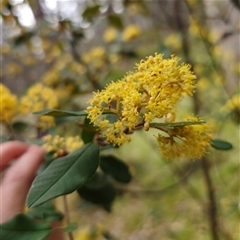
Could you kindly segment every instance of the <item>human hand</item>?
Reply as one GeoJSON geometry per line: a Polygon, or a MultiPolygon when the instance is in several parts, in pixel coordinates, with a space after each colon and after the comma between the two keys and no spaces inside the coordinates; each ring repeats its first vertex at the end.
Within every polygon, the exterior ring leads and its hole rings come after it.
{"type": "Polygon", "coordinates": [[[28,145],[22,142],[18,141],[4,142],[0,147],[0,171],[2,171],[8,166],[0,181],[0,223],[6,222],[12,218],[16,213],[23,212],[25,204],[26,197],[37,170],[43,160],[44,152],[40,147],[32,145],[28,145]],[[16,160],[13,165],[13,160],[16,160]]]}
{"type": "MultiPolygon", "coordinates": [[[[33,145],[29,145],[25,143],[18,141],[10,141],[4,143],[0,145],[0,174],[3,173],[0,176],[0,224],[9,220],[16,214],[24,211],[25,203],[28,192],[34,179],[36,175],[37,170],[43,161],[44,157],[44,151],[40,147],[33,145]]],[[[52,232],[51,236],[47,239],[57,240],[63,239],[63,234],[61,230],[57,230],[52,232]]],[[[59,227],[61,223],[53,223],[53,227],[59,227]]]]}

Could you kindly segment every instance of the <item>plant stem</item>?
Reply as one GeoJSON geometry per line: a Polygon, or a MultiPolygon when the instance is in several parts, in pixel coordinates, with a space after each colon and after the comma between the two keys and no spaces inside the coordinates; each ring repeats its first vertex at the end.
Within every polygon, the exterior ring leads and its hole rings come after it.
{"type": "MultiPolygon", "coordinates": [[[[63,197],[63,199],[64,213],[67,225],[71,224],[70,223],[69,208],[68,210],[67,198],[65,194],[63,197]]],[[[74,237],[72,232],[70,232],[68,233],[69,239],[70,240],[74,240],[74,237]]]]}
{"type": "MultiPolygon", "coordinates": [[[[216,202],[216,198],[212,181],[209,166],[208,160],[205,156],[201,160],[201,166],[207,190],[208,200],[209,200],[208,207],[209,220],[210,230],[212,238],[212,240],[219,240],[219,236],[217,231],[218,227],[217,212],[216,202]]],[[[180,15],[178,10],[180,7],[180,3],[181,5],[183,1],[187,5],[189,12],[190,16],[191,15],[193,14],[191,9],[186,0],[181,1],[175,0],[175,12],[177,16],[178,28],[182,35],[182,45],[183,53],[186,59],[186,60],[192,67],[194,70],[194,64],[191,60],[189,52],[189,43],[188,34],[181,15],[180,15]]],[[[193,95],[194,111],[194,112],[197,116],[201,110],[202,105],[198,95],[197,92],[193,95]]],[[[212,63],[213,67],[216,67],[213,61],[212,63]]],[[[212,58],[210,52],[208,52],[211,58],[212,61],[212,58]]]]}
{"type": "Polygon", "coordinates": [[[217,211],[216,203],[216,199],[214,189],[211,178],[208,160],[206,157],[203,157],[201,161],[201,164],[204,177],[206,184],[209,202],[208,205],[209,223],[211,230],[212,239],[215,240],[219,240],[218,231],[217,211]]]}
{"type": "Polygon", "coordinates": [[[12,127],[9,123],[5,123],[5,126],[7,130],[10,135],[10,139],[12,140],[16,140],[17,138],[14,132],[12,127]]]}

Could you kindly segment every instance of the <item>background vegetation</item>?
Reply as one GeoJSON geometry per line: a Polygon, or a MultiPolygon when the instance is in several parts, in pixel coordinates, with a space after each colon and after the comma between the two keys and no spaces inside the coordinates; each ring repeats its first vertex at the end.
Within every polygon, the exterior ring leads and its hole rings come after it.
{"type": "MultiPolygon", "coordinates": [[[[224,239],[231,240],[240,238],[239,225],[239,119],[240,112],[239,79],[240,70],[239,33],[240,29],[239,16],[240,5],[238,1],[205,1],[197,0],[147,1],[115,0],[59,1],[3,0],[1,8],[1,27],[3,35],[1,51],[1,82],[8,87],[17,98],[19,111],[10,122],[3,122],[1,127],[2,141],[13,139],[42,144],[41,139],[48,133],[66,138],[72,136],[84,136],[81,126],[85,123],[82,118],[69,122],[64,119],[56,120],[54,127],[49,119],[40,124],[40,119],[32,116],[32,112],[50,108],[73,111],[81,111],[85,109],[93,91],[104,88],[107,83],[117,80],[134,68],[135,63],[156,52],[163,53],[166,58],[173,54],[181,58],[183,62],[190,63],[197,76],[197,90],[193,97],[183,101],[178,106],[183,115],[192,112],[203,117],[214,125],[216,138],[227,140],[234,148],[226,152],[210,149],[207,156],[200,160],[167,161],[160,158],[160,150],[152,137],[155,131],[145,132],[140,131],[134,135],[132,141],[122,147],[106,149],[104,153],[114,155],[128,164],[132,177],[131,183],[126,184],[111,180],[117,193],[110,205],[90,203],[76,192],[67,196],[71,221],[78,222],[78,228],[74,232],[75,239],[126,239],[130,240],[163,239],[183,240],[188,239],[224,239]],[[28,89],[32,88],[37,82],[53,90],[47,97],[45,104],[24,105],[24,97],[30,96],[28,89]],[[54,105],[55,97],[58,103],[54,105]]],[[[63,212],[62,200],[56,199],[56,205],[63,212]]]]}

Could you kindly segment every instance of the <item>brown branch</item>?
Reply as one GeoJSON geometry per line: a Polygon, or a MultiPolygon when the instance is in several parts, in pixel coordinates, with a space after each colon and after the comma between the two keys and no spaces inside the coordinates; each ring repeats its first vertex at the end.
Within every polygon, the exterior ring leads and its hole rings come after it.
{"type": "Polygon", "coordinates": [[[210,168],[208,160],[205,156],[201,160],[201,164],[205,182],[206,184],[208,197],[209,201],[208,206],[209,222],[211,229],[212,240],[219,240],[218,231],[217,209],[216,205],[217,206],[214,188],[211,178],[210,172],[210,168]]]}
{"type": "MultiPolygon", "coordinates": [[[[208,208],[209,222],[212,239],[213,240],[219,240],[218,231],[217,233],[218,228],[217,211],[216,202],[216,198],[210,172],[208,160],[206,157],[203,157],[201,161],[201,168],[203,172],[205,182],[207,190],[208,198],[209,202],[208,204],[208,208]]],[[[189,54],[189,49],[188,34],[186,28],[185,28],[183,23],[182,16],[180,15],[178,10],[180,6],[183,2],[186,4],[190,14],[193,14],[191,9],[187,2],[188,1],[183,0],[183,1],[175,0],[175,10],[177,17],[177,19],[179,30],[182,34],[182,46],[183,52],[185,56],[186,61],[191,64],[192,68],[194,68],[194,64],[191,60],[189,54]]],[[[194,110],[195,114],[199,114],[199,113],[201,109],[201,103],[197,94],[198,93],[195,93],[193,98],[194,106],[194,110]]],[[[213,60],[211,55],[208,51],[211,60],[213,60]]],[[[212,65],[216,63],[212,61],[212,65]]],[[[205,45],[207,49],[208,50],[207,46],[205,45]]],[[[216,67],[215,64],[214,67],[216,67]]]]}
{"type": "MultiPolygon", "coordinates": [[[[63,199],[64,213],[67,225],[71,224],[70,223],[70,219],[68,206],[67,201],[67,196],[65,195],[64,194],[63,199]]],[[[68,233],[69,239],[70,240],[74,240],[73,233],[71,232],[68,233]]]]}

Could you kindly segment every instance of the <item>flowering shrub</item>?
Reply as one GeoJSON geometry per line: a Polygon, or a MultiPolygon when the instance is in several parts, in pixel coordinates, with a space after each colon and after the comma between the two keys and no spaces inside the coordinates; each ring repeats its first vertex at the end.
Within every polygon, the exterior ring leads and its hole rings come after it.
{"type": "MultiPolygon", "coordinates": [[[[200,121],[201,126],[170,126],[174,123],[176,115],[176,104],[185,96],[191,96],[195,88],[195,76],[191,71],[189,65],[178,65],[179,59],[173,56],[169,59],[163,59],[163,55],[157,54],[150,57],[136,65],[136,71],[128,73],[123,79],[110,83],[104,90],[94,93],[94,97],[90,101],[91,105],[87,108],[88,112],[88,117],[93,124],[98,127],[100,132],[106,137],[107,141],[116,145],[121,145],[126,142],[130,141],[129,133],[133,133],[137,129],[143,128],[148,131],[150,127],[158,128],[169,136],[165,137],[160,134],[157,139],[162,153],[166,158],[177,158],[181,157],[194,158],[199,158],[205,153],[205,147],[210,146],[211,134],[211,128],[200,121]],[[103,113],[111,113],[117,116],[117,121],[111,123],[103,113]],[[151,121],[162,118],[168,125],[161,124],[157,125],[151,121]],[[174,140],[178,138],[179,142],[174,140]]],[[[198,123],[198,118],[186,118],[186,123],[194,122],[198,123]]]]}
{"type": "MultiPolygon", "coordinates": [[[[232,144],[218,138],[223,123],[231,116],[235,123],[239,124],[239,96],[236,92],[239,74],[239,63],[235,63],[235,55],[222,49],[220,43],[228,37],[236,34],[237,26],[232,26],[232,32],[219,32],[208,24],[209,19],[202,1],[100,1],[68,2],[77,12],[72,15],[63,9],[60,1],[56,1],[56,10],[51,10],[50,2],[44,0],[37,6],[31,1],[4,1],[1,13],[4,25],[10,31],[2,47],[3,58],[7,60],[6,68],[0,74],[6,84],[0,84],[1,103],[0,108],[0,118],[2,142],[15,139],[34,143],[43,146],[46,160],[39,170],[26,199],[27,211],[19,214],[10,221],[2,225],[0,231],[4,239],[9,239],[9,228],[13,229],[13,238],[17,239],[22,233],[25,239],[45,239],[54,229],[49,222],[61,220],[65,215],[66,223],[62,228],[68,233],[69,239],[74,240],[72,233],[78,226],[69,220],[69,208],[64,204],[64,216],[57,210],[55,198],[71,198],[73,192],[83,201],[101,208],[110,213],[114,204],[122,197],[140,196],[154,193],[154,199],[159,192],[162,196],[154,206],[147,205],[147,211],[142,211],[143,206],[148,200],[136,197],[130,208],[122,207],[122,203],[117,205],[124,213],[124,220],[114,228],[111,221],[109,226],[104,222],[85,227],[88,218],[100,219],[94,208],[83,217],[75,238],[79,240],[116,239],[115,234],[119,234],[121,239],[139,238],[145,235],[141,231],[148,228],[152,235],[146,235],[146,240],[157,234],[156,238],[169,238],[169,234],[181,234],[172,221],[173,215],[159,217],[157,212],[179,212],[194,209],[193,216],[197,215],[200,219],[190,219],[196,224],[202,223],[200,233],[194,229],[184,232],[183,239],[196,239],[200,236],[206,236],[205,216],[199,217],[205,210],[207,204],[209,222],[212,239],[217,240],[219,235],[229,236],[219,228],[216,210],[226,198],[215,195],[215,181],[212,180],[211,165],[225,162],[225,155],[217,154],[212,148],[223,150],[232,149],[232,144]],[[172,202],[162,193],[175,186],[179,186],[183,182],[193,197],[202,202],[204,210],[188,204],[185,196],[177,195],[177,187],[172,196],[172,202]],[[33,10],[38,24],[26,25],[17,10],[22,4],[33,10]],[[200,169],[206,186],[209,201],[205,201],[201,195],[199,178],[192,177],[193,186],[184,180],[200,169]],[[28,80],[23,92],[10,90],[10,84],[14,88],[16,79],[21,75],[28,80]],[[172,183],[164,189],[154,190],[162,183],[172,183]],[[133,208],[141,209],[141,214],[133,214],[133,208]],[[230,70],[224,68],[227,62],[233,63],[230,70]],[[137,222],[139,235],[131,225],[137,222]],[[19,230],[20,223],[24,225],[25,232],[19,230]],[[165,221],[160,230],[156,226],[160,226],[159,221],[165,221]],[[121,233],[130,229],[131,234],[121,233]],[[28,84],[35,78],[37,83],[28,84]],[[158,156],[154,160],[153,151],[158,156]]],[[[177,223],[180,227],[186,225],[186,218],[181,216],[177,223]]],[[[226,168],[222,172],[229,172],[231,177],[234,167],[226,168]]],[[[226,217],[232,210],[221,214],[226,217]]],[[[79,210],[75,208],[73,215],[79,210]]]]}

